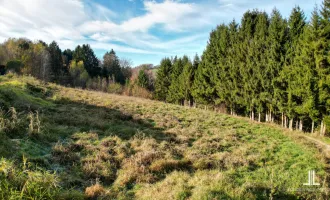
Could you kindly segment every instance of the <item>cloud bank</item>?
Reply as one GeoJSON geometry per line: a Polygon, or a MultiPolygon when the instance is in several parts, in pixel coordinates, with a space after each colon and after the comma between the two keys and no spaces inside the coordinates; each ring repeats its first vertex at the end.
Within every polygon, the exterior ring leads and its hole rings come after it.
{"type": "Polygon", "coordinates": [[[165,0],[159,1],[143,0],[125,0],[128,12],[131,5],[140,3],[139,13],[134,13],[129,18],[118,20],[123,15],[116,8],[90,0],[0,0],[0,43],[10,37],[25,37],[32,40],[41,39],[48,43],[54,40],[58,42],[62,49],[68,48],[73,49],[79,44],[87,43],[98,52],[106,51],[112,48],[123,56],[132,58],[136,65],[141,63],[143,54],[149,60],[143,62],[159,62],[160,57],[186,54],[190,56],[196,53],[202,53],[208,39],[208,34],[217,24],[230,22],[234,17],[238,22],[245,10],[256,8],[270,12],[276,6],[284,16],[288,16],[291,9],[296,5],[300,5],[308,15],[316,3],[320,5],[322,0],[309,1],[287,0],[213,0],[193,1],[165,0]]]}

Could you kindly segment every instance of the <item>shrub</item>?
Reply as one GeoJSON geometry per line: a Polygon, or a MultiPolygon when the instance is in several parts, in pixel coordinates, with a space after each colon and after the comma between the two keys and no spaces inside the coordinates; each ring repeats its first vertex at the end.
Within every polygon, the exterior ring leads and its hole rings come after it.
{"type": "Polygon", "coordinates": [[[151,92],[147,89],[139,86],[135,84],[134,84],[132,85],[131,85],[125,88],[125,89],[123,93],[124,95],[129,96],[139,97],[148,99],[152,99],[153,95],[152,96],[152,92],[151,92]]]}
{"type": "Polygon", "coordinates": [[[99,197],[104,194],[105,194],[105,189],[98,183],[96,183],[96,184],[86,188],[85,190],[85,194],[88,198],[95,199],[98,197],[99,197]]]}
{"type": "Polygon", "coordinates": [[[107,89],[107,92],[117,94],[122,94],[123,90],[123,86],[121,84],[117,83],[113,83],[109,84],[109,85],[107,89]]]}
{"type": "Polygon", "coordinates": [[[19,60],[12,60],[8,62],[7,65],[7,71],[12,72],[18,73],[20,72],[22,67],[23,67],[23,63],[19,60]]]}

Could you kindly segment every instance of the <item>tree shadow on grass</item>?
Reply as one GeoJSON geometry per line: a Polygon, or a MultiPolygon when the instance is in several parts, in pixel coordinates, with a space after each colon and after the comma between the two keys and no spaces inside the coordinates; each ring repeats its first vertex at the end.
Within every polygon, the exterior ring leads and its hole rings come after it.
{"type": "Polygon", "coordinates": [[[141,119],[133,118],[132,114],[123,112],[117,109],[92,105],[84,103],[76,102],[66,99],[62,99],[55,102],[56,106],[55,108],[47,109],[43,113],[51,126],[49,131],[53,138],[57,136],[62,138],[67,137],[77,132],[96,132],[100,137],[117,136],[123,140],[129,140],[137,134],[140,134],[144,137],[149,137],[154,139],[158,142],[164,141],[175,141],[175,135],[164,133],[164,129],[155,127],[155,122],[151,119],[141,119]],[[56,127],[60,127],[57,131],[56,127]]]}

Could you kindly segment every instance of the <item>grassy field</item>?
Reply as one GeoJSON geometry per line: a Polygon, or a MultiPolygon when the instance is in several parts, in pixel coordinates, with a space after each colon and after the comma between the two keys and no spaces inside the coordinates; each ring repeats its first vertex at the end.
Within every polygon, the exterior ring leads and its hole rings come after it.
{"type": "Polygon", "coordinates": [[[327,156],[312,142],[303,137],[301,133],[289,133],[276,126],[251,122],[246,119],[203,110],[189,108],[148,100],[62,87],[52,84],[43,84],[31,78],[10,75],[0,77],[0,104],[2,108],[0,115],[0,193],[0,199],[167,199],[307,199],[327,199],[327,156]],[[308,170],[316,170],[316,181],[322,186],[303,186],[308,180],[308,170]]]}

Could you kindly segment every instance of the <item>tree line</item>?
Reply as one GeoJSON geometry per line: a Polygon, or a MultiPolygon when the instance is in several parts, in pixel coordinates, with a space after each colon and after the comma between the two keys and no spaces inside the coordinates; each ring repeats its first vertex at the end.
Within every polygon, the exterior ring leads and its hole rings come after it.
{"type": "Polygon", "coordinates": [[[233,115],[249,116],[251,120],[271,122],[276,122],[287,128],[313,132],[318,128],[320,135],[324,136],[327,132],[326,128],[330,126],[330,57],[329,53],[330,47],[330,0],[324,0],[321,9],[315,8],[308,23],[304,13],[298,6],[293,8],[289,19],[283,18],[278,9],[274,9],[270,15],[259,10],[247,11],[243,16],[239,24],[234,20],[228,24],[222,24],[210,33],[209,41],[200,60],[197,55],[192,63],[188,57],[170,59],[165,57],[161,62],[155,85],[155,98],[162,101],[183,105],[211,107],[218,111],[227,112],[233,115]]]}
{"type": "Polygon", "coordinates": [[[49,44],[39,40],[40,41],[33,42],[24,38],[14,39],[16,38],[10,38],[0,45],[0,56],[1,74],[11,72],[21,74],[31,75],[46,82],[52,82],[68,86],[78,87],[99,90],[106,91],[110,88],[120,87],[128,83],[131,77],[131,62],[124,59],[119,59],[114,50],[105,53],[102,61],[97,58],[92,48],[88,44],[78,45],[74,50],[66,49],[63,52],[55,41],[49,44]]]}

